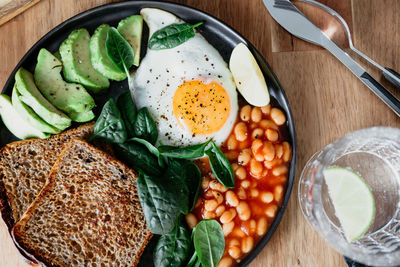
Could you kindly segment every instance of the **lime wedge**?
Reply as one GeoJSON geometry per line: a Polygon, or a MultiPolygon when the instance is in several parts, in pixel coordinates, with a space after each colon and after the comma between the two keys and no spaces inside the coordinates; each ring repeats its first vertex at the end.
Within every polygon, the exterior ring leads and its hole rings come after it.
{"type": "Polygon", "coordinates": [[[353,242],[359,239],[369,228],[375,216],[375,206],[373,194],[368,186],[362,178],[357,174],[349,169],[338,167],[328,167],[323,172],[328,189],[329,195],[334,206],[336,215],[338,218],[346,238],[349,242],[353,242]]]}

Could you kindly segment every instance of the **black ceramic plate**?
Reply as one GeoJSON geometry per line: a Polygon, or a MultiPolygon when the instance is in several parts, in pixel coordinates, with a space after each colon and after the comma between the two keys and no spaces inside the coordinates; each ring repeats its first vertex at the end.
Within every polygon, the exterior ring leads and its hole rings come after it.
{"type": "MultiPolygon", "coordinates": [[[[237,266],[246,266],[252,261],[265,246],[276,229],[282,217],[288,203],[294,181],[295,173],[296,149],[295,131],[292,117],[286,96],[271,68],[256,49],[242,36],[230,27],[214,17],[199,10],[185,6],[166,2],[148,1],[128,1],[126,2],[116,3],[102,6],[86,11],[68,20],[56,27],[48,33],[33,46],[25,55],[11,74],[3,89],[3,93],[11,95],[14,82],[14,74],[21,66],[33,72],[35,66],[38,53],[41,48],[46,48],[52,52],[56,52],[62,41],[66,39],[70,32],[75,29],[84,27],[91,33],[101,24],[105,23],[116,26],[120,20],[133,14],[138,14],[141,8],[148,7],[153,7],[163,9],[173,13],[188,22],[197,22],[202,21],[205,23],[198,29],[204,36],[220,53],[227,63],[231,53],[236,44],[242,42],[248,45],[250,49],[255,56],[263,72],[269,88],[273,104],[285,111],[287,118],[287,125],[286,138],[291,144],[293,148],[293,158],[290,165],[289,178],[283,204],[269,230],[248,256],[237,266]]],[[[127,89],[127,81],[121,82],[112,82],[108,92],[102,95],[97,95],[95,98],[97,106],[94,113],[98,114],[100,109],[109,97],[117,95],[123,90],[127,89]]],[[[10,142],[17,140],[6,128],[2,123],[0,126],[0,145],[1,147],[10,142]]],[[[150,256],[147,252],[142,258],[141,265],[146,266],[153,265],[148,262],[151,261],[150,256]]],[[[145,25],[143,40],[146,46],[148,35],[147,29],[145,25]]],[[[144,54],[146,50],[144,46],[142,50],[144,54]]],[[[151,248],[145,251],[150,252],[151,248]]]]}

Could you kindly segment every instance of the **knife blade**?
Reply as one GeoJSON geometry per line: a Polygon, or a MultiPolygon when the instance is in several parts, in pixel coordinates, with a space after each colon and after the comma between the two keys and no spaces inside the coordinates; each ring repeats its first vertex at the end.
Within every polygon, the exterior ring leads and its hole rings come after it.
{"type": "Polygon", "coordinates": [[[320,46],[328,50],[350,70],[386,104],[400,117],[400,101],[377,81],[358,63],[339,47],[320,29],[309,20],[288,0],[263,0],[264,4],[275,21],[291,34],[299,38],[320,46]]]}

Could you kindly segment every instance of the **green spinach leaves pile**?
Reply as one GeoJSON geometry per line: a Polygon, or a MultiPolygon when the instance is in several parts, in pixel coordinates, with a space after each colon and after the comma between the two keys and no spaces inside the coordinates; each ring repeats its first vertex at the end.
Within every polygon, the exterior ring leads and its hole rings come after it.
{"type": "Polygon", "coordinates": [[[234,188],[234,175],[230,163],[215,143],[211,140],[201,144],[185,147],[175,147],[163,145],[157,145],[158,133],[156,125],[147,108],[137,109],[128,90],[119,95],[116,101],[110,99],[104,106],[95,124],[92,139],[99,138],[112,143],[119,158],[131,167],[139,172],[137,184],[139,198],[146,220],[146,224],[152,233],[161,235],[154,253],[154,260],[157,267],[164,266],[184,266],[187,262],[189,266],[216,266],[221,258],[225,247],[225,241],[220,224],[214,220],[203,220],[195,228],[191,236],[182,216],[193,210],[197,201],[201,186],[201,173],[197,165],[190,160],[205,156],[209,157],[211,168],[218,181],[228,188],[234,188]],[[192,251],[194,246],[194,255],[190,258],[192,251]]]}

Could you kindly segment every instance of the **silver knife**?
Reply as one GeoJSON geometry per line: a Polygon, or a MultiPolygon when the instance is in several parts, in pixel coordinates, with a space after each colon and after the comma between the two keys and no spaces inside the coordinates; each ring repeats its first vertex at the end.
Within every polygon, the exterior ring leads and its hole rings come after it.
{"type": "Polygon", "coordinates": [[[339,47],[322,31],[310,21],[288,0],[263,0],[264,5],[265,5],[273,18],[285,29],[294,36],[325,48],[329,51],[349,69],[385,103],[400,117],[400,101],[370,75],[366,72],[364,68],[339,47]]]}

